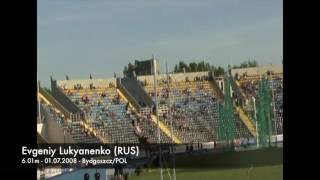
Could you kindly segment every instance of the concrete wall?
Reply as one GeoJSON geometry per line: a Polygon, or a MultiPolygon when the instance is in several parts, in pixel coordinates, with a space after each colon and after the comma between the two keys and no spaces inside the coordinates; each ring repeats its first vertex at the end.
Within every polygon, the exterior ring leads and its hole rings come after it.
{"type": "Polygon", "coordinates": [[[51,89],[53,97],[69,112],[70,112],[75,115],[76,115],[76,117],[80,116],[78,119],[79,121],[82,118],[81,115],[82,113],[81,109],[74,104],[69,97],[67,97],[61,89],[61,88],[57,86],[57,81],[53,80],[51,80],[51,89]]]}
{"type": "MultiPolygon", "coordinates": [[[[53,116],[48,113],[45,109],[41,107],[41,111],[42,119],[43,119],[42,124],[38,124],[38,128],[37,129],[39,134],[44,138],[50,143],[64,143],[64,136],[63,128],[59,125],[53,117],[53,116]]],[[[65,139],[66,140],[65,142],[68,143],[76,143],[68,132],[66,132],[65,139]]]]}
{"type": "Polygon", "coordinates": [[[148,107],[152,107],[150,106],[154,105],[152,98],[149,95],[144,89],[141,85],[140,82],[133,78],[122,78],[121,81],[122,86],[126,89],[129,94],[134,98],[137,103],[139,103],[139,102],[143,103],[148,107]]]}
{"type": "MultiPolygon", "coordinates": [[[[181,73],[169,74],[169,75],[173,81],[174,82],[178,82],[185,81],[187,76],[189,80],[193,80],[196,77],[206,76],[209,77],[209,72],[207,71],[204,72],[199,72],[181,73]]],[[[143,82],[146,80],[148,83],[149,84],[153,84],[154,80],[153,79],[153,75],[148,75],[146,76],[137,76],[137,79],[143,82]]],[[[167,78],[167,74],[161,74],[156,77],[160,80],[166,80],[167,78]]]]}
{"type": "MultiPolygon", "coordinates": [[[[52,118],[48,118],[47,123],[46,130],[47,128],[47,140],[51,143],[64,143],[64,135],[63,128],[57,124],[57,122],[52,118]]],[[[76,143],[68,132],[66,132],[65,137],[65,143],[76,143]]]]}
{"type": "MultiPolygon", "coordinates": [[[[56,82],[57,86],[62,88],[64,87],[68,88],[72,88],[77,84],[81,84],[83,88],[89,88],[91,83],[97,88],[104,88],[108,87],[110,82],[116,85],[116,78],[107,78],[105,79],[94,79],[74,80],[57,80],[56,82]]],[[[191,80],[192,80],[196,77],[206,76],[210,76],[208,71],[203,71],[205,72],[198,72],[180,73],[170,74],[170,77],[175,81],[185,81],[186,77],[188,77],[190,81],[191,80]]],[[[137,76],[137,79],[141,81],[147,80],[148,82],[153,84],[153,75],[147,75],[143,76],[137,76]]],[[[161,80],[161,79],[166,80],[167,76],[167,74],[160,74],[156,77],[161,80]]]]}
{"type": "Polygon", "coordinates": [[[93,83],[93,86],[97,88],[104,88],[108,87],[110,82],[116,85],[116,78],[109,78],[107,79],[92,79],[74,80],[61,80],[57,81],[57,86],[61,87],[61,88],[65,87],[69,89],[69,88],[73,89],[76,84],[81,84],[83,88],[90,88],[90,84],[93,83]]]}
{"type": "Polygon", "coordinates": [[[133,107],[139,111],[140,111],[140,107],[141,108],[137,101],[135,99],[131,94],[121,83],[121,79],[119,77],[117,80],[117,85],[118,89],[122,92],[127,99],[133,106],[133,107]]]}
{"type": "Polygon", "coordinates": [[[275,73],[283,73],[283,65],[263,65],[265,66],[261,66],[249,68],[233,69],[231,71],[232,76],[235,76],[236,72],[237,73],[240,75],[246,72],[249,76],[251,75],[255,75],[264,74],[269,70],[273,71],[275,73]]]}

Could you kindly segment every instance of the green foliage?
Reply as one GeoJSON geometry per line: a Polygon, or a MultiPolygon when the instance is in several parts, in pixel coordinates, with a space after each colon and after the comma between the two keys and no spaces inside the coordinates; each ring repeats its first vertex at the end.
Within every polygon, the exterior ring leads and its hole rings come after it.
{"type": "Polygon", "coordinates": [[[126,78],[128,74],[128,70],[127,66],[125,66],[123,72],[123,74],[126,78]]]}
{"type": "Polygon", "coordinates": [[[128,65],[124,67],[123,74],[125,77],[133,77],[133,74],[135,73],[133,73],[136,69],[136,61],[134,66],[130,61],[128,65]]]}
{"type": "Polygon", "coordinates": [[[255,60],[252,61],[248,60],[249,61],[245,61],[240,64],[240,66],[235,66],[237,65],[233,66],[233,69],[246,68],[253,67],[257,67],[258,65],[257,61],[255,60]]]}
{"type": "Polygon", "coordinates": [[[190,72],[196,72],[209,71],[213,71],[215,76],[220,76],[224,75],[224,68],[220,67],[216,68],[213,66],[209,64],[211,63],[206,63],[203,61],[196,63],[198,62],[191,62],[188,64],[183,61],[180,61],[179,63],[174,66],[174,71],[175,73],[190,72]]]}
{"type": "Polygon", "coordinates": [[[272,122],[273,112],[270,105],[272,102],[272,96],[269,82],[268,80],[264,78],[260,83],[259,85],[257,103],[257,116],[258,126],[259,142],[260,146],[265,147],[270,146],[271,142],[270,143],[270,139],[272,135],[272,122]]]}
{"type": "MultiPolygon", "coordinates": [[[[180,156],[176,156],[176,167],[184,167],[182,168],[176,168],[177,179],[190,180],[228,180],[248,180],[248,170],[252,169],[250,173],[251,180],[283,180],[283,148],[267,148],[265,149],[236,152],[226,152],[214,154],[202,154],[192,155],[188,154],[180,156]],[[194,168],[196,163],[197,168],[194,168]]],[[[130,180],[159,180],[160,176],[159,169],[155,168],[148,173],[144,173],[139,176],[134,175],[130,176],[130,180]]],[[[164,179],[169,179],[168,174],[164,172],[164,179]]]]}
{"type": "Polygon", "coordinates": [[[198,70],[198,64],[194,62],[191,62],[190,64],[189,62],[189,66],[192,72],[197,72],[198,70]]]}
{"type": "Polygon", "coordinates": [[[224,68],[223,68],[219,66],[218,68],[214,70],[214,75],[217,76],[224,75],[224,68]]]}
{"type": "Polygon", "coordinates": [[[219,140],[231,142],[235,139],[236,133],[235,117],[234,116],[233,105],[230,90],[230,82],[227,77],[225,80],[225,99],[224,104],[220,104],[219,107],[219,115],[220,113],[219,122],[219,140]]]}
{"type": "MultiPolygon", "coordinates": [[[[174,73],[193,72],[211,71],[213,72],[215,76],[223,76],[225,73],[226,72],[224,68],[220,66],[216,67],[212,65],[209,64],[211,63],[205,63],[204,61],[196,62],[191,62],[188,64],[183,61],[179,61],[179,63],[174,66],[174,73]]],[[[124,67],[123,74],[126,77],[133,77],[133,72],[135,71],[137,62],[136,60],[133,65],[131,62],[126,66],[124,67]]],[[[234,69],[240,68],[257,67],[258,65],[257,61],[255,60],[252,61],[250,60],[242,62],[239,66],[233,66],[234,69]]],[[[231,68],[230,65],[229,68],[231,68]]]]}
{"type": "MultiPolygon", "coordinates": [[[[209,169],[209,168],[204,169],[198,168],[193,169],[189,168],[180,169],[176,169],[177,179],[189,180],[193,180],[197,179],[202,180],[213,180],[211,179],[220,180],[248,180],[249,178],[247,172],[251,167],[247,167],[245,168],[218,168],[214,169],[214,168],[209,169]]],[[[250,180],[283,180],[283,166],[281,163],[280,165],[260,166],[256,167],[255,165],[250,175],[250,180]]],[[[130,180],[160,180],[160,174],[158,169],[156,169],[151,172],[138,176],[130,176],[130,180]]],[[[164,172],[164,179],[169,179],[168,174],[164,172]]],[[[193,163],[198,163],[197,161],[193,163]]]]}

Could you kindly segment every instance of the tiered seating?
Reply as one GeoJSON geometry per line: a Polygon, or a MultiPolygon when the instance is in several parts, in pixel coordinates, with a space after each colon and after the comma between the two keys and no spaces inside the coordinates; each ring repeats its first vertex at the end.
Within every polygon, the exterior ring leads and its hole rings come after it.
{"type": "Polygon", "coordinates": [[[261,77],[256,75],[252,75],[250,76],[246,75],[242,75],[243,76],[239,76],[241,77],[237,79],[240,84],[240,87],[246,96],[248,97],[252,96],[256,97],[259,84],[259,82],[261,77]]]}
{"type": "MultiPolygon", "coordinates": [[[[282,115],[283,109],[283,85],[281,73],[280,75],[274,74],[276,75],[269,76],[271,89],[272,89],[274,105],[271,107],[274,109],[273,128],[273,133],[276,134],[282,134],[283,132],[283,113],[282,115]]],[[[253,120],[254,117],[254,105],[252,100],[251,102],[251,97],[258,98],[258,88],[260,80],[260,76],[246,76],[241,78],[240,83],[240,87],[243,92],[246,96],[248,100],[248,101],[243,107],[244,109],[253,120]]]]}
{"type": "Polygon", "coordinates": [[[100,142],[94,135],[90,133],[82,126],[81,126],[80,122],[75,122],[67,121],[64,117],[60,112],[50,105],[43,102],[42,104],[41,102],[41,106],[45,112],[42,113],[46,113],[58,123],[61,127],[65,129],[70,133],[72,137],[76,142],[83,143],[98,143],[100,142]]]}
{"type": "Polygon", "coordinates": [[[260,77],[258,76],[245,76],[244,78],[239,81],[240,85],[240,87],[247,100],[243,107],[245,111],[249,116],[252,119],[254,119],[255,115],[254,114],[254,104],[252,100],[252,98],[254,98],[256,99],[258,94],[258,90],[260,79],[260,77]]]}
{"type": "Polygon", "coordinates": [[[273,122],[273,126],[274,134],[283,134],[283,79],[280,77],[276,77],[271,81],[271,85],[273,92],[274,100],[275,118],[273,122]]]}
{"type": "MultiPolygon", "coordinates": [[[[218,128],[218,120],[217,101],[216,97],[211,88],[208,81],[191,81],[189,82],[182,81],[178,82],[170,82],[170,99],[172,106],[173,129],[174,133],[180,137],[183,142],[206,142],[215,141],[218,128]]],[[[168,91],[166,82],[164,80],[159,84],[158,89],[159,115],[161,120],[169,126],[170,126],[170,121],[168,115],[169,108],[168,107],[168,91]]],[[[151,97],[155,100],[155,96],[152,83],[145,86],[145,90],[149,93],[151,97]]]]}
{"type": "Polygon", "coordinates": [[[253,136],[250,132],[247,127],[242,121],[237,113],[235,113],[234,116],[236,120],[235,122],[237,123],[235,123],[236,127],[236,136],[237,138],[246,137],[253,137],[253,136]]]}
{"type": "Polygon", "coordinates": [[[75,141],[83,143],[98,143],[100,142],[96,137],[95,135],[91,133],[82,126],[79,121],[77,122],[73,122],[69,124],[68,130],[71,135],[75,141]]]}
{"type": "MultiPolygon", "coordinates": [[[[133,121],[133,123],[135,126],[138,132],[139,136],[144,137],[146,137],[148,142],[151,143],[157,143],[158,141],[158,128],[156,123],[152,122],[150,114],[149,115],[139,114],[135,113],[132,109],[130,116],[130,117],[133,121]]],[[[169,137],[164,133],[160,130],[160,142],[163,143],[170,143],[172,142],[170,137],[169,137]]]]}
{"type": "Polygon", "coordinates": [[[117,143],[138,143],[138,139],[134,132],[134,129],[131,123],[131,118],[126,114],[128,113],[127,108],[128,104],[118,95],[115,87],[111,86],[112,87],[100,88],[89,88],[85,89],[81,88],[73,89],[65,89],[65,93],[70,97],[72,101],[76,104],[85,112],[90,125],[103,136],[111,137],[112,142],[117,143]]]}

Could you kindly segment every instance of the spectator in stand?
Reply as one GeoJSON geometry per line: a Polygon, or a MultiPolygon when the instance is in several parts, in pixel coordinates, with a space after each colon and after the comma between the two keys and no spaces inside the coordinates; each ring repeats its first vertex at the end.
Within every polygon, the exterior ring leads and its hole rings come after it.
{"type": "Polygon", "coordinates": [[[94,83],[90,83],[89,87],[91,88],[89,89],[95,89],[94,85],[92,84],[94,83]]]}
{"type": "Polygon", "coordinates": [[[125,108],[127,112],[129,109],[129,102],[127,102],[125,108]]]}

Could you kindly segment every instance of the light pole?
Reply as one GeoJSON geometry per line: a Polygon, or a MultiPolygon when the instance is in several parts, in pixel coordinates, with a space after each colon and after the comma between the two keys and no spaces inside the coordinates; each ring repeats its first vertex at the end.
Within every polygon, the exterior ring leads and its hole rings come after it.
{"type": "MultiPolygon", "coordinates": [[[[170,124],[171,136],[172,144],[174,144],[173,137],[173,131],[172,120],[173,122],[171,115],[171,105],[170,96],[171,98],[170,94],[171,90],[170,92],[170,82],[167,63],[166,61],[166,65],[167,79],[167,84],[168,100],[168,107],[169,111],[168,112],[168,116],[170,119],[170,124]]],[[[173,160],[173,180],[176,180],[175,163],[175,148],[176,147],[172,146],[173,160]]]]}
{"type": "Polygon", "coordinates": [[[159,157],[160,173],[160,180],[163,180],[163,172],[162,165],[161,144],[161,140],[160,128],[159,119],[158,108],[157,89],[157,72],[156,61],[154,57],[154,55],[152,58],[154,74],[154,84],[155,100],[156,115],[157,121],[158,131],[158,135],[159,151],[159,157]]]}

